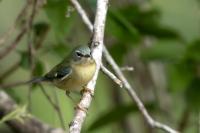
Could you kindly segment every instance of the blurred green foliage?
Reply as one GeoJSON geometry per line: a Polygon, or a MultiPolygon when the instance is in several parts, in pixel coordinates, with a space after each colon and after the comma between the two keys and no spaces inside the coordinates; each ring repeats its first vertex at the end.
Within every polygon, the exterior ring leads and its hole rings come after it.
{"type": "MultiPolygon", "coordinates": [[[[200,1],[198,0],[173,0],[165,1],[155,0],[139,2],[135,1],[113,1],[111,0],[107,17],[105,33],[105,43],[113,57],[120,66],[132,66],[136,69],[132,72],[124,72],[131,83],[134,83],[137,92],[146,106],[153,116],[164,123],[170,123],[169,125],[177,129],[182,119],[184,110],[189,108],[190,114],[195,116],[199,113],[200,101],[200,40],[199,36],[200,6],[196,4],[200,1]],[[162,72],[156,69],[152,71],[151,64],[157,65],[157,63],[162,64],[162,72]],[[163,86],[163,81],[160,75],[165,77],[163,86]],[[158,80],[157,82],[155,76],[158,80]]],[[[18,61],[19,63],[15,70],[0,81],[1,85],[19,81],[28,80],[31,76],[37,77],[42,75],[65,57],[72,47],[89,42],[91,35],[75,10],[68,10],[71,6],[68,0],[47,0],[47,2],[38,13],[34,19],[30,33],[31,37],[24,36],[18,45],[17,48],[0,62],[1,71],[0,76],[10,69],[12,65],[18,61]],[[33,58],[34,66],[31,71],[30,54],[27,42],[31,42],[35,50],[33,58]],[[71,14],[67,17],[66,18],[66,14],[71,14]]],[[[114,85],[111,80],[107,80],[101,73],[98,80],[94,99],[88,114],[89,114],[83,128],[83,132],[105,133],[116,132],[148,132],[148,129],[141,116],[137,107],[131,100],[125,91],[114,85]],[[124,120],[129,124],[123,125],[124,120]],[[119,97],[117,101],[115,97],[119,97]],[[117,94],[112,91],[117,91],[117,94]]],[[[38,87],[34,85],[34,91],[31,91],[31,97],[28,97],[29,93],[27,85],[14,88],[6,91],[20,104],[28,103],[31,114],[54,127],[60,127],[60,123],[56,113],[38,87]]],[[[12,24],[25,1],[16,0],[14,5],[12,0],[0,0],[0,15],[1,19],[0,30],[0,34],[5,33],[12,24]]],[[[74,103],[69,100],[62,91],[45,83],[45,87],[51,97],[55,100],[55,94],[58,95],[61,111],[64,117],[65,123],[69,123],[73,116],[73,109],[74,103]]],[[[89,1],[81,1],[89,15],[94,14],[96,1],[91,0],[89,1]]],[[[197,129],[190,123],[196,123],[196,118],[190,117],[184,132],[188,133],[192,133],[197,129]]],[[[8,43],[20,30],[19,26],[16,32],[9,38],[8,43]]],[[[0,52],[10,43],[0,45],[0,52]]],[[[75,98],[78,97],[77,102],[80,96],[75,94],[75,98]]],[[[0,132],[4,130],[2,125],[0,132]]],[[[161,132],[156,130],[152,132],[161,132]]],[[[89,17],[94,19],[94,16],[89,17]]]]}
{"type": "Polygon", "coordinates": [[[177,62],[177,61],[182,59],[184,55],[186,47],[176,40],[163,40],[161,39],[150,47],[145,49],[143,49],[141,56],[144,61],[149,61],[154,60],[167,62],[177,62]],[[177,48],[180,51],[178,52],[177,53],[177,48]]]}
{"type": "Polygon", "coordinates": [[[1,117],[0,124],[2,124],[10,120],[13,120],[14,119],[20,122],[20,123],[24,123],[25,122],[24,119],[29,118],[31,118],[31,116],[28,112],[27,114],[27,105],[22,105],[24,106],[19,107],[21,106],[15,108],[15,110],[14,110],[11,112],[10,112],[2,118],[1,117]]]}
{"type": "Polygon", "coordinates": [[[49,21],[51,26],[53,29],[55,35],[58,42],[64,40],[65,37],[68,32],[69,34],[69,30],[71,26],[70,25],[72,22],[73,18],[68,19],[65,17],[64,17],[66,14],[68,2],[67,2],[64,0],[48,0],[47,4],[44,7],[44,9],[50,21],[49,21]]]}
{"type": "MultiPolygon", "coordinates": [[[[91,126],[90,126],[88,130],[90,131],[97,130],[102,127],[117,121],[123,120],[126,116],[127,118],[130,113],[137,113],[138,111],[138,107],[134,106],[136,105],[131,104],[129,105],[119,105],[113,108],[109,111],[108,111],[97,119],[94,123],[93,122],[91,126]]],[[[153,104],[145,104],[146,108],[150,111],[152,111],[153,107],[154,107],[153,104]]]]}

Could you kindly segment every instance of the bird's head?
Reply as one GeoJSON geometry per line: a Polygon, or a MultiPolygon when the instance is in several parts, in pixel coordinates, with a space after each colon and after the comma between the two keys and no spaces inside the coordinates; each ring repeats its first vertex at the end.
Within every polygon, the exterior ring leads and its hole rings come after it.
{"type": "Polygon", "coordinates": [[[94,59],[92,58],[91,51],[89,47],[84,45],[82,45],[77,47],[72,51],[71,56],[72,56],[72,60],[71,61],[76,64],[84,65],[85,63],[85,65],[89,64],[94,63],[94,59]]]}

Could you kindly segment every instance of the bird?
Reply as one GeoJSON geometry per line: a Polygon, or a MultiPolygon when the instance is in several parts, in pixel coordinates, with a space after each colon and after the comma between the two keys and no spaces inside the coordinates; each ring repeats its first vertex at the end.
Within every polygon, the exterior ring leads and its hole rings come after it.
{"type": "Polygon", "coordinates": [[[76,47],[75,47],[67,57],[66,57],[59,63],[54,67],[47,73],[43,76],[29,81],[29,83],[36,83],[45,82],[49,82],[56,86],[58,88],[66,91],[66,93],[69,97],[69,93],[75,91],[82,91],[87,88],[85,87],[87,84],[93,77],[95,73],[96,69],[96,63],[93,57],[92,58],[91,50],[88,46],[84,45],[80,45],[76,47]]]}

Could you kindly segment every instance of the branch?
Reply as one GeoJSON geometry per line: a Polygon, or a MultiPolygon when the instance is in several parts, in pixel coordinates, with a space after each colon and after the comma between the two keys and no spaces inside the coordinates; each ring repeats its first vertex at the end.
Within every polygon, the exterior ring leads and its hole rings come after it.
{"type": "Polygon", "coordinates": [[[123,71],[134,71],[134,68],[129,66],[123,66],[125,67],[121,67],[120,70],[123,71]]]}
{"type": "MultiPolygon", "coordinates": [[[[14,63],[14,65],[13,65],[7,70],[0,75],[0,83],[12,74],[18,69],[20,65],[20,61],[16,61],[18,62],[14,63]]],[[[1,86],[1,85],[0,84],[0,86],[1,86]]]]}
{"type": "Polygon", "coordinates": [[[16,82],[7,84],[0,84],[0,89],[6,89],[19,86],[24,85],[25,85],[29,82],[27,81],[20,81],[16,82]]]}
{"type": "MultiPolygon", "coordinates": [[[[60,128],[53,128],[46,124],[40,121],[33,117],[29,118],[27,118],[24,123],[21,123],[15,120],[11,120],[5,123],[8,125],[16,132],[23,133],[65,133],[63,132],[65,131],[60,128]]],[[[5,115],[13,110],[17,107],[17,105],[12,98],[7,95],[8,94],[1,90],[0,91],[0,113],[1,117],[5,116],[5,115]]]]}
{"type": "MultiPolygon", "coordinates": [[[[56,103],[54,103],[50,96],[48,94],[45,90],[43,86],[39,83],[40,84],[38,84],[41,89],[41,90],[51,105],[55,111],[56,111],[61,124],[62,128],[65,129],[64,122],[60,107],[59,108],[58,100],[56,95],[55,93],[56,99],[56,103]]],[[[19,86],[29,84],[27,83],[31,80],[27,81],[23,81],[9,84],[5,85],[0,85],[0,89],[6,89],[19,86]]]]}
{"type": "MultiPolygon", "coordinates": [[[[83,21],[90,31],[91,32],[93,32],[93,26],[84,10],[81,6],[77,0],[70,0],[70,1],[78,12],[83,21]]],[[[101,66],[101,71],[113,80],[116,84],[120,85],[121,88],[123,86],[121,81],[112,73],[106,68],[102,65],[101,66]]]]}
{"type": "Polygon", "coordinates": [[[19,34],[17,36],[11,44],[6,48],[5,49],[1,54],[0,52],[0,60],[7,55],[14,49],[15,49],[15,48],[25,34],[27,30],[26,27],[23,27],[19,34]]]}
{"type": "Polygon", "coordinates": [[[70,1],[78,12],[83,21],[91,32],[93,32],[93,26],[88,17],[84,10],[81,6],[77,0],[70,0],[70,1]]]}
{"type": "Polygon", "coordinates": [[[1,36],[0,37],[0,45],[1,45],[7,41],[9,39],[10,35],[11,35],[15,32],[17,25],[23,16],[27,16],[26,15],[29,5],[29,1],[27,0],[26,4],[24,6],[21,10],[17,17],[16,18],[15,22],[14,23],[9,29],[7,32],[6,32],[1,36]]]}
{"type": "MultiPolygon", "coordinates": [[[[55,110],[57,112],[60,122],[61,125],[64,130],[65,128],[64,122],[60,107],[59,106],[58,102],[54,103],[53,101],[46,91],[42,85],[43,84],[37,84],[40,86],[41,90],[51,105],[55,110]]],[[[56,102],[57,100],[57,95],[56,97],[56,102]]]]}
{"type": "Polygon", "coordinates": [[[103,73],[109,77],[117,84],[122,88],[123,86],[123,84],[121,80],[120,80],[111,72],[105,67],[102,65],[101,64],[101,69],[103,73]]]}
{"type": "MultiPolygon", "coordinates": [[[[26,20],[25,21],[24,25],[23,25],[21,30],[12,43],[7,47],[5,49],[1,54],[0,52],[0,60],[10,53],[13,49],[14,50],[24,36],[27,31],[28,31],[30,27],[28,26],[31,26],[30,23],[31,25],[37,12],[40,8],[42,5],[39,5],[44,2],[39,2],[41,3],[37,2],[39,3],[35,6],[37,6],[36,8],[32,10],[30,17],[26,20]]],[[[32,3],[32,1],[28,1],[27,0],[28,4],[30,3],[31,4],[34,4],[34,2],[32,3]]],[[[19,17],[23,16],[21,15],[17,16],[19,17]]],[[[26,10],[26,7],[25,8],[26,10]]]]}
{"type": "MultiPolygon", "coordinates": [[[[137,95],[136,93],[127,80],[116,63],[115,62],[105,47],[104,48],[103,50],[106,60],[110,63],[118,77],[120,77],[120,78],[122,81],[126,90],[132,99],[134,101],[135,101],[139,109],[144,117],[147,121],[150,126],[154,128],[155,127],[163,130],[170,133],[177,133],[179,132],[171,128],[166,125],[156,121],[151,117],[144,106],[144,105],[137,95]]],[[[71,0],[75,8],[78,12],[82,18],[84,23],[88,26],[89,30],[92,31],[92,24],[88,18],[85,12],[78,2],[75,0],[71,0]]]]}
{"type": "Polygon", "coordinates": [[[178,131],[175,131],[175,130],[171,128],[166,125],[156,121],[152,118],[144,106],[144,105],[141,100],[140,100],[138,96],[125,77],[118,66],[109,53],[105,47],[104,46],[104,51],[103,49],[104,55],[105,57],[110,64],[111,65],[118,76],[122,81],[126,90],[131,98],[132,98],[133,101],[135,101],[139,109],[143,116],[151,127],[154,128],[155,128],[155,127],[163,130],[170,133],[178,133],[178,131]]]}
{"type": "Polygon", "coordinates": [[[186,107],[182,113],[181,116],[178,126],[178,130],[181,132],[184,132],[188,125],[191,114],[191,111],[190,113],[189,107],[186,107]]]}
{"type": "Polygon", "coordinates": [[[91,46],[92,50],[92,55],[96,62],[97,66],[95,74],[92,80],[88,83],[87,88],[89,91],[83,93],[83,95],[76,109],[74,118],[71,123],[69,128],[70,133],[80,133],[84,121],[86,117],[86,111],[83,111],[87,109],[88,109],[92,100],[92,96],[94,92],[97,78],[100,68],[102,55],[103,45],[104,34],[104,30],[108,5],[108,0],[98,0],[97,3],[97,7],[95,20],[94,25],[92,42],[91,46]]]}

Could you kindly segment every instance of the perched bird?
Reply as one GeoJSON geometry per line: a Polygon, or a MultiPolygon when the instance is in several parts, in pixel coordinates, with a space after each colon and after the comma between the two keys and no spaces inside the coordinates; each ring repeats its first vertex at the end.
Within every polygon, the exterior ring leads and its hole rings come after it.
{"type": "Polygon", "coordinates": [[[91,80],[94,75],[96,69],[96,65],[95,61],[92,57],[90,48],[87,46],[78,46],[62,61],[58,64],[51,70],[46,74],[43,77],[34,79],[29,82],[31,83],[35,83],[43,81],[51,82],[52,83],[57,87],[66,91],[66,94],[69,94],[69,92],[74,91],[81,91],[87,83],[91,80]]]}

